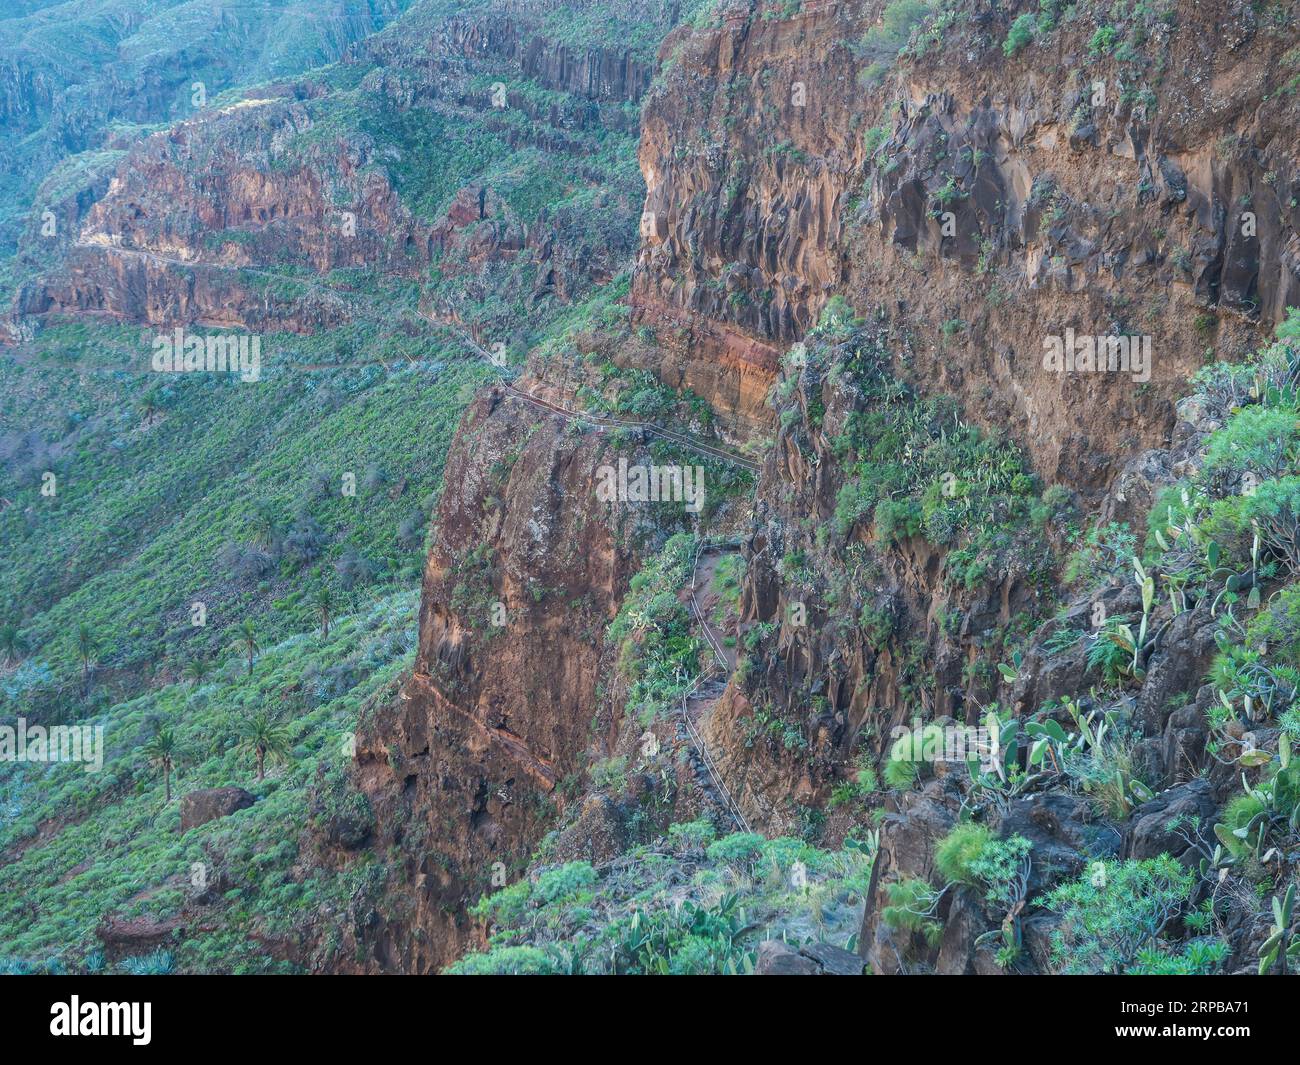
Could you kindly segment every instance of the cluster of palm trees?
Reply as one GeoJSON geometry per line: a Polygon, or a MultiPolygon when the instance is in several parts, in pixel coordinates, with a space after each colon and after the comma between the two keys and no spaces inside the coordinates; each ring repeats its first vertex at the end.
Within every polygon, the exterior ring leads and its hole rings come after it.
{"type": "MultiPolygon", "coordinates": [[[[288,728],[265,709],[259,709],[237,725],[238,741],[235,748],[238,753],[252,756],[255,762],[257,780],[264,780],[267,762],[286,761],[289,756],[290,746],[288,728]]],[[[171,802],[171,777],[185,755],[172,725],[157,721],[152,736],[139,750],[149,765],[163,775],[166,804],[171,802]]]]}
{"type": "MultiPolygon", "coordinates": [[[[75,643],[82,667],[82,682],[83,696],[89,692],[90,668],[100,649],[100,642],[88,624],[80,623],[75,634],[75,643]]],[[[19,662],[25,652],[29,649],[27,641],[23,638],[17,625],[7,623],[0,626],[0,658],[5,666],[12,666],[19,662]]]]}
{"type": "MultiPolygon", "coordinates": [[[[257,780],[264,780],[267,761],[287,761],[289,750],[288,729],[265,709],[259,709],[237,726],[239,740],[235,749],[255,758],[257,780]]],[[[171,800],[170,780],[181,754],[172,726],[157,723],[153,737],[140,749],[146,761],[163,775],[165,788],[165,803],[171,800]]],[[[253,622],[246,618],[235,629],[236,644],[245,655],[248,675],[252,674],[255,656],[262,648],[253,622]]],[[[335,600],[328,586],[322,586],[313,598],[321,629],[322,640],[328,638],[330,624],[334,617],[335,600]]],[[[182,675],[198,687],[212,671],[211,661],[196,657],[185,664],[182,675]]]]}
{"type": "MultiPolygon", "coordinates": [[[[236,749],[255,758],[257,780],[264,779],[267,762],[287,760],[289,750],[288,729],[266,710],[257,710],[237,726],[239,741],[236,749]]],[[[158,721],[151,737],[139,750],[147,763],[163,775],[166,802],[171,802],[171,779],[183,754],[173,726],[158,721]]],[[[102,647],[100,639],[85,622],[78,625],[75,635],[76,650],[81,663],[83,697],[89,693],[91,668],[102,647]]],[[[6,667],[17,663],[29,647],[17,626],[9,623],[0,626],[0,659],[6,667]]],[[[254,623],[246,617],[235,629],[235,643],[246,659],[248,676],[252,674],[255,657],[262,648],[254,623]]],[[[328,586],[321,586],[312,599],[319,622],[321,638],[327,640],[337,601],[328,586]]],[[[196,657],[185,663],[181,676],[196,686],[202,685],[215,667],[209,659],[196,657]]]]}
{"type": "MultiPolygon", "coordinates": [[[[252,674],[255,656],[262,648],[254,625],[251,619],[246,618],[235,628],[235,643],[245,655],[248,675],[252,674]]],[[[328,638],[330,624],[333,619],[335,600],[328,586],[321,586],[313,600],[320,622],[322,639],[328,638]]],[[[196,659],[190,661],[185,667],[182,674],[200,684],[210,670],[210,665],[196,659]]]]}
{"type": "MultiPolygon", "coordinates": [[[[81,622],[75,631],[75,646],[81,664],[83,696],[89,692],[91,668],[102,647],[101,641],[89,624],[81,622]]],[[[8,623],[0,625],[0,665],[12,666],[19,662],[29,646],[16,624],[8,623]]],[[[246,618],[235,628],[235,641],[246,657],[248,675],[252,674],[254,657],[262,648],[253,622],[246,618]]],[[[321,586],[312,599],[319,622],[322,640],[328,638],[331,624],[335,617],[336,599],[328,586],[321,586]]],[[[211,663],[201,659],[192,659],[183,668],[182,675],[197,684],[201,683],[211,671],[211,663]]]]}

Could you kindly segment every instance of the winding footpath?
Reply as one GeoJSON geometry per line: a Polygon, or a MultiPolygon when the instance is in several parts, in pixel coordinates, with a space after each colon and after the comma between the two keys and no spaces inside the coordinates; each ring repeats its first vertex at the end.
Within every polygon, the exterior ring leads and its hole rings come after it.
{"type": "Polygon", "coordinates": [[[707,553],[736,551],[739,547],[739,539],[710,542],[701,542],[697,548],[689,588],[690,611],[706,638],[715,661],[713,666],[703,672],[691,689],[681,697],[680,717],[684,730],[722,803],[742,832],[752,832],[751,827],[727,786],[697,726],[699,717],[716,702],[720,691],[712,692],[705,687],[712,684],[720,673],[724,683],[736,666],[734,654],[729,655],[720,634],[708,619],[699,602],[701,557],[707,553]]]}
{"type": "MultiPolygon", "coordinates": [[[[701,456],[737,466],[757,475],[761,467],[755,460],[688,435],[650,422],[629,420],[570,409],[536,396],[515,386],[505,367],[458,324],[435,318],[421,310],[417,315],[428,324],[452,333],[479,358],[497,371],[500,386],[505,394],[542,412],[557,415],[567,420],[588,425],[600,431],[611,429],[635,431],[654,436],[701,456]]],[[[240,271],[299,286],[327,295],[328,299],[341,306],[349,302],[341,290],[316,279],[281,273],[258,267],[182,260],[141,249],[91,241],[78,241],[74,247],[101,251],[168,267],[240,271]]],[[[268,371],[323,372],[355,370],[378,366],[391,370],[393,360],[369,360],[364,362],[270,365],[268,371]]],[[[119,374],[132,372],[130,368],[94,367],[82,372],[119,374]]],[[[36,365],[35,361],[14,350],[6,355],[22,365],[36,365]]],[[[407,358],[411,365],[419,365],[418,361],[407,358]]],[[[146,374],[151,370],[133,371],[146,374]]]]}

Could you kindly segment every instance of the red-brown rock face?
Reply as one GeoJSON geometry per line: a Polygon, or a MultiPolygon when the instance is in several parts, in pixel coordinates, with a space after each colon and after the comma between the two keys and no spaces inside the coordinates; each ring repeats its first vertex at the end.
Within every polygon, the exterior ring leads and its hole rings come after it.
{"type": "Polygon", "coordinates": [[[730,17],[718,28],[676,31],[661,47],[664,70],[644,109],[640,161],[647,191],[633,300],[641,320],[667,330],[661,377],[675,386],[691,388],[753,430],[771,421],[764,402],[781,351],[813,325],[823,303],[843,280],[844,203],[856,188],[863,151],[858,119],[862,110],[852,80],[857,67],[849,46],[864,26],[865,5],[839,5],[847,11],[813,10],[789,19],[730,17]]]}
{"type": "Polygon", "coordinates": [[[371,969],[434,972],[458,955],[479,934],[464,910],[500,876],[514,876],[566,800],[558,785],[579,768],[577,757],[589,742],[603,636],[634,568],[626,533],[594,503],[595,472],[606,446],[602,437],[572,436],[559,422],[494,391],[483,394],[467,414],[448,462],[446,485],[437,517],[438,539],[424,575],[417,666],[395,703],[383,709],[361,737],[356,773],[379,817],[378,852],[401,855],[386,914],[362,933],[371,969]]]}
{"type": "Polygon", "coordinates": [[[1267,91],[1286,78],[1287,35],[1274,32],[1241,3],[1212,14],[1191,3],[1144,30],[1149,63],[1090,54],[1094,23],[1086,18],[1055,30],[1052,46],[1008,61],[1000,46],[1007,26],[979,5],[964,5],[939,42],[869,78],[860,40],[877,21],[881,3],[804,4],[794,17],[778,17],[762,5],[734,3],[719,28],[677,30],[660,49],[665,68],[645,104],[640,158],[647,194],[633,299],[641,321],[658,329],[664,351],[656,371],[671,384],[693,388],[750,429],[769,422],[763,401],[778,354],[811,327],[832,292],[844,292],[860,310],[882,305],[907,315],[914,335],[908,372],[924,391],[960,395],[973,418],[1033,440],[1035,466],[1048,478],[1096,492],[1137,452],[1164,442],[1173,424],[1172,405],[1212,342],[1221,352],[1247,351],[1297,297],[1300,275],[1293,95],[1267,91]],[[1149,385],[1120,375],[1058,376],[1042,370],[1043,338],[1077,333],[1150,335],[1154,349],[1149,385]],[[1231,46],[1220,47],[1220,25],[1231,25],[1231,46]]]}

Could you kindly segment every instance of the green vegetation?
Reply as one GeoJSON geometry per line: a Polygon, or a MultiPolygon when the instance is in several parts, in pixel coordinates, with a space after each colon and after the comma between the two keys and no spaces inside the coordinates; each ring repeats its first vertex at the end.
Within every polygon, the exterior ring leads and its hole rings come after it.
{"type": "Polygon", "coordinates": [[[629,592],[606,634],[606,643],[618,649],[618,669],[628,682],[627,707],[644,726],[675,711],[682,696],[690,690],[699,671],[704,642],[694,633],[689,609],[680,601],[680,592],[689,582],[697,542],[692,535],[681,533],[673,535],[630,582],[629,592]]]}
{"type": "Polygon", "coordinates": [[[711,841],[712,828],[693,823],[671,826],[666,836],[596,868],[586,862],[537,867],[528,877],[478,902],[473,913],[493,924],[489,951],[467,955],[447,970],[450,974],[469,975],[527,972],[558,974],[731,974],[752,972],[758,944],[766,938],[782,939],[796,945],[815,939],[853,946],[862,898],[870,877],[870,858],[861,846],[850,845],[839,851],[821,850],[789,837],[767,840],[752,834],[735,834],[711,841]]]}
{"type": "MultiPolygon", "coordinates": [[[[347,735],[358,728],[364,707],[393,684],[413,663],[418,592],[414,588],[378,597],[359,612],[338,616],[327,641],[302,631],[266,645],[251,676],[234,654],[202,684],[169,683],[106,709],[95,720],[105,728],[103,771],[88,774],[80,764],[0,764],[0,845],[11,857],[0,870],[0,941],[11,965],[46,970],[55,958],[68,971],[94,967],[98,944],[93,931],[104,913],[164,923],[179,912],[193,890],[195,864],[221,893],[206,909],[209,931],[196,931],[167,949],[180,971],[249,972],[292,970],[267,944],[296,942],[321,919],[344,923],[349,900],[375,890],[385,871],[366,858],[337,874],[315,866],[302,869],[297,825],[323,825],[343,811],[364,810],[364,802],[343,784],[347,735]],[[230,784],[245,787],[258,799],[254,806],[181,835],[175,793],[230,784]],[[250,723],[270,705],[284,706],[282,761],[266,758],[265,776],[258,778],[257,748],[265,730],[250,723]]],[[[322,951],[337,950],[337,937],[326,937],[322,951]]]]}
{"type": "Polygon", "coordinates": [[[979,857],[992,838],[986,826],[970,822],[966,822],[956,826],[935,848],[935,867],[943,878],[950,882],[973,884],[977,882],[972,865],[979,857]]]}
{"type": "Polygon", "coordinates": [[[1034,40],[1038,27],[1038,20],[1032,13],[1023,13],[1017,17],[1010,27],[1008,34],[1002,45],[1003,51],[1008,57],[1013,56],[1026,47],[1034,40]]]}
{"type": "MultiPolygon", "coordinates": [[[[13,550],[0,579],[0,615],[28,649],[21,690],[10,697],[10,711],[38,718],[56,705],[75,715],[133,690],[130,679],[181,667],[181,661],[220,659],[233,645],[246,620],[257,644],[273,643],[317,624],[320,610],[310,591],[323,585],[338,587],[345,609],[356,610],[365,597],[415,585],[423,559],[420,539],[401,535],[412,516],[421,532],[440,484],[444,455],[463,404],[490,371],[476,364],[399,361],[391,375],[378,366],[355,370],[292,372],[291,366],[333,349],[334,338],[268,337],[272,365],[258,384],[218,382],[194,374],[153,386],[158,413],[147,426],[131,411],[140,378],[127,374],[67,375],[60,360],[84,350],[94,362],[111,366],[140,350],[138,334],[120,327],[77,324],[48,327],[32,344],[35,367],[0,362],[0,417],[35,437],[0,470],[0,493],[15,504],[0,513],[0,535],[13,550]],[[401,494],[369,474],[391,464],[400,455],[401,494]],[[57,495],[41,495],[44,470],[57,476],[57,495]],[[201,624],[193,624],[195,603],[203,604],[201,624]]],[[[374,328],[359,324],[347,330],[363,344],[374,328]]]]}
{"type": "MultiPolygon", "coordinates": [[[[1038,487],[1020,452],[962,420],[955,405],[942,399],[921,399],[881,369],[884,354],[876,340],[838,319],[833,335],[852,353],[832,368],[837,380],[851,385],[862,398],[831,447],[847,473],[837,496],[834,522],[837,533],[846,535],[869,514],[877,541],[888,545],[917,535],[949,551],[945,575],[954,583],[970,587],[998,577],[1000,568],[1014,557],[1035,566],[1037,580],[1047,579],[1050,558],[1038,524],[1054,508],[1041,504],[1038,487]]],[[[819,349],[811,350],[809,367],[816,370],[822,357],[819,349]]]]}
{"type": "MultiPolygon", "coordinates": [[[[1095,862],[1077,881],[1057,887],[1046,899],[1046,904],[1061,914],[1061,925],[1051,938],[1056,965],[1065,973],[1124,973],[1132,970],[1145,950],[1160,950],[1162,934],[1188,901],[1194,877],[1174,859],[1164,855],[1157,859],[1095,862]]],[[[1149,968],[1151,963],[1149,955],[1141,964],[1149,968]]]]}
{"type": "Polygon", "coordinates": [[[924,770],[931,769],[935,761],[941,759],[944,753],[944,730],[940,725],[930,724],[907,732],[896,740],[891,747],[884,766],[883,777],[885,783],[889,788],[906,789],[915,784],[921,777],[924,770]]]}

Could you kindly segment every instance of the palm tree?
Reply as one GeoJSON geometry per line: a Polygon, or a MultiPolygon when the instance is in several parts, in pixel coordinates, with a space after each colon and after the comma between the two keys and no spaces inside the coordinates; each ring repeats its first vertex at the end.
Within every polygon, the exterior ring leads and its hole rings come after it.
{"type": "Polygon", "coordinates": [[[315,601],[321,624],[321,633],[322,639],[327,639],[329,634],[329,628],[333,613],[334,602],[332,594],[327,586],[322,586],[316,594],[315,601]]]}
{"type": "Polygon", "coordinates": [[[91,662],[99,649],[99,641],[87,624],[83,622],[78,627],[76,636],[78,653],[82,663],[83,677],[83,695],[89,691],[89,671],[91,662]]]}
{"type": "Polygon", "coordinates": [[[257,766],[257,780],[264,780],[266,759],[283,760],[287,758],[289,750],[288,734],[286,728],[277,722],[264,710],[259,710],[239,726],[240,739],[236,749],[255,755],[257,766]]]}
{"type": "Polygon", "coordinates": [[[256,507],[250,523],[251,538],[254,545],[262,549],[270,550],[280,541],[280,532],[278,524],[268,505],[261,504],[256,507]]]}
{"type": "Polygon", "coordinates": [[[17,625],[6,624],[0,627],[0,652],[3,656],[6,663],[11,664],[17,660],[26,648],[26,643],[20,634],[17,625]]]}
{"type": "Polygon", "coordinates": [[[174,769],[179,753],[173,729],[160,723],[155,726],[155,734],[141,749],[149,764],[162,772],[165,786],[165,803],[170,803],[170,776],[174,769]]]}
{"type": "Polygon", "coordinates": [[[201,685],[212,668],[211,663],[205,658],[196,658],[187,662],[182,672],[184,677],[190,680],[196,687],[201,685]]]}
{"type": "Polygon", "coordinates": [[[151,390],[140,397],[136,405],[143,419],[145,426],[149,426],[162,410],[158,392],[151,390]]]}
{"type": "Polygon", "coordinates": [[[245,618],[237,629],[237,643],[241,645],[246,654],[248,675],[252,675],[253,659],[260,647],[252,621],[245,618]]]}

